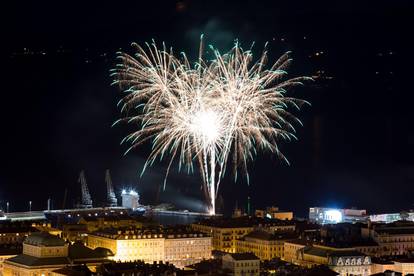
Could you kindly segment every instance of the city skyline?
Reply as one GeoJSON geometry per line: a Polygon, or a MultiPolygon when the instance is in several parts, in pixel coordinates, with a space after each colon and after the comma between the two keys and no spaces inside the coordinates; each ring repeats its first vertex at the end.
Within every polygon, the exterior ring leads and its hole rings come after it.
{"type": "Polygon", "coordinates": [[[293,77],[302,74],[317,77],[310,87],[296,91],[295,95],[311,102],[313,106],[302,111],[304,126],[299,131],[299,141],[282,145],[291,164],[290,168],[268,154],[249,164],[250,186],[242,180],[236,183],[229,177],[220,192],[224,200],[224,211],[228,213],[237,204],[245,206],[249,195],[255,207],[275,205],[304,216],[310,206],[350,207],[354,206],[374,212],[388,212],[414,208],[412,200],[405,195],[411,193],[414,179],[414,131],[410,124],[413,113],[409,81],[410,68],[407,61],[411,55],[411,40],[409,36],[409,11],[412,5],[401,1],[390,3],[381,0],[374,5],[347,2],[335,7],[326,3],[305,3],[276,5],[265,1],[259,4],[250,1],[238,6],[238,13],[232,13],[232,3],[206,5],[199,1],[173,1],[166,4],[145,3],[138,6],[119,6],[115,12],[110,4],[79,6],[72,2],[64,11],[51,3],[29,3],[22,7],[12,3],[7,4],[8,15],[4,19],[6,42],[2,46],[2,57],[6,64],[2,113],[5,123],[1,142],[5,146],[0,183],[0,198],[3,209],[8,200],[14,210],[26,210],[30,199],[34,209],[44,208],[50,196],[59,207],[66,187],[72,200],[80,189],[76,179],[81,170],[85,170],[89,188],[98,201],[106,199],[104,171],[110,168],[117,194],[125,187],[136,187],[145,203],[166,202],[174,195],[174,203],[186,209],[203,207],[200,175],[185,175],[172,170],[166,193],[157,188],[162,185],[167,164],[159,164],[139,179],[149,147],[131,156],[121,157],[125,149],[118,145],[126,129],[110,128],[118,111],[115,105],[119,97],[117,89],[110,86],[109,69],[113,68],[115,53],[120,49],[131,53],[130,43],[149,41],[153,38],[174,46],[175,52],[186,51],[192,59],[198,54],[193,48],[202,32],[207,41],[224,50],[237,38],[247,45],[255,40],[258,50],[267,40],[274,57],[290,49],[293,56],[293,77]],[[389,199],[390,188],[399,192],[389,199]]]}

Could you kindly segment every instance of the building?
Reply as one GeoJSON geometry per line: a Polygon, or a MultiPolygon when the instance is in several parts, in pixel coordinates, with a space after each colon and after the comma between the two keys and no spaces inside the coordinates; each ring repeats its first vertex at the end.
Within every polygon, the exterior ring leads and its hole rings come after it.
{"type": "Polygon", "coordinates": [[[39,232],[36,228],[32,226],[32,223],[26,222],[18,222],[4,221],[0,223],[0,245],[3,244],[21,244],[25,238],[29,235],[34,232],[39,232]]]}
{"type": "Polygon", "coordinates": [[[311,244],[311,242],[307,240],[303,239],[292,239],[294,240],[289,240],[284,242],[284,255],[283,260],[294,264],[299,264],[301,258],[300,253],[302,249],[311,244]]]}
{"type": "Polygon", "coordinates": [[[319,239],[313,239],[315,244],[321,245],[334,248],[341,249],[352,248],[352,249],[373,257],[377,257],[381,256],[382,252],[381,247],[375,240],[370,237],[362,237],[361,232],[364,225],[360,223],[350,224],[352,223],[340,223],[334,224],[325,225],[321,228],[320,235],[319,239]]]}
{"type": "Polygon", "coordinates": [[[409,211],[411,212],[388,213],[380,214],[373,214],[369,216],[369,220],[372,222],[383,223],[390,223],[403,220],[410,221],[414,221],[414,211],[409,211]]]}
{"type": "Polygon", "coordinates": [[[371,238],[379,244],[380,250],[377,255],[402,255],[406,254],[414,249],[414,223],[406,221],[399,221],[394,223],[384,224],[380,224],[370,223],[365,227],[361,229],[361,233],[363,237],[367,237],[371,238]]]}
{"type": "Polygon", "coordinates": [[[0,276],[2,276],[3,275],[4,261],[10,258],[17,256],[17,255],[22,253],[22,246],[19,244],[14,244],[12,245],[4,245],[0,246],[0,276]]]}
{"type": "Polygon", "coordinates": [[[230,275],[237,276],[259,276],[260,272],[260,259],[251,253],[231,253],[223,256],[222,261],[222,266],[223,270],[230,272],[230,275]]]}
{"type": "Polygon", "coordinates": [[[354,275],[358,275],[365,276],[371,275],[371,258],[366,255],[354,250],[344,249],[335,249],[327,247],[314,245],[316,246],[308,246],[302,249],[300,253],[299,262],[302,266],[312,267],[318,265],[326,265],[332,270],[338,273],[342,276],[354,275]]]}
{"type": "Polygon", "coordinates": [[[292,220],[293,218],[293,212],[289,211],[280,211],[278,207],[270,206],[272,207],[268,207],[264,210],[261,210],[259,209],[255,211],[255,216],[258,217],[264,218],[264,217],[282,220],[292,220]]]}
{"type": "Polygon", "coordinates": [[[381,258],[372,258],[371,261],[372,262],[371,267],[371,273],[373,274],[382,273],[388,270],[389,271],[393,271],[394,269],[394,262],[389,260],[385,260],[381,258]]]}
{"type": "Polygon", "coordinates": [[[178,267],[183,267],[200,261],[204,259],[210,259],[212,250],[211,243],[211,237],[202,233],[184,228],[159,228],[145,229],[131,228],[122,230],[112,229],[106,229],[98,231],[88,235],[88,245],[92,248],[102,247],[110,249],[114,253],[113,260],[122,261],[130,261],[141,260],[148,263],[161,261],[171,263],[178,267]]]}
{"type": "Polygon", "coordinates": [[[127,208],[134,210],[136,210],[139,206],[139,195],[136,191],[132,190],[131,189],[128,193],[126,190],[123,190],[121,194],[122,198],[122,207],[127,208]]]}
{"type": "Polygon", "coordinates": [[[309,220],[316,223],[323,224],[332,224],[344,222],[348,222],[352,223],[359,222],[364,222],[368,219],[366,210],[350,209],[340,209],[320,207],[313,207],[309,209],[309,220]]]}
{"type": "Polygon", "coordinates": [[[236,253],[253,253],[262,260],[270,260],[276,258],[284,259],[284,242],[292,239],[296,238],[296,234],[294,232],[278,233],[270,233],[266,231],[260,230],[255,230],[240,239],[236,241],[236,253]]]}
{"type": "Polygon", "coordinates": [[[404,258],[402,259],[398,259],[394,261],[394,271],[402,273],[402,275],[413,275],[414,273],[414,258],[404,258]]]}
{"type": "Polygon", "coordinates": [[[230,253],[236,253],[236,242],[259,226],[269,232],[284,232],[295,231],[295,224],[291,221],[283,221],[265,218],[247,217],[239,217],[235,218],[214,218],[201,221],[191,225],[193,229],[212,236],[212,245],[214,250],[218,250],[230,253]]]}
{"type": "Polygon", "coordinates": [[[70,245],[60,238],[45,232],[39,232],[37,233],[33,233],[24,240],[23,245],[23,253],[4,261],[4,269],[3,271],[5,276],[26,275],[50,275],[52,271],[69,265],[81,263],[87,265],[92,269],[104,262],[113,254],[109,251],[101,248],[94,250],[88,248],[82,244],[76,244],[70,245]]]}
{"type": "Polygon", "coordinates": [[[98,269],[100,275],[121,275],[125,276],[146,275],[156,275],[173,276],[180,275],[180,270],[175,267],[171,264],[165,263],[157,263],[149,264],[142,261],[135,261],[133,262],[113,262],[104,264],[100,267],[98,269]]]}
{"type": "Polygon", "coordinates": [[[88,232],[92,232],[96,231],[100,229],[109,228],[117,228],[134,227],[138,228],[149,225],[154,223],[145,217],[133,217],[126,214],[122,215],[100,216],[87,216],[80,218],[78,224],[82,224],[86,226],[88,232]]]}

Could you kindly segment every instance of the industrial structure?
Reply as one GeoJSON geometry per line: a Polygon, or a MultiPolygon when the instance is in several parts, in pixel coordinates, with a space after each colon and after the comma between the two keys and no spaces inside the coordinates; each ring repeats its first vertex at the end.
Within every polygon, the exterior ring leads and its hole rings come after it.
{"type": "Polygon", "coordinates": [[[116,207],[118,204],[117,200],[113,187],[109,169],[107,169],[106,172],[105,176],[105,180],[107,187],[107,203],[109,207],[116,207]]]}
{"type": "Polygon", "coordinates": [[[92,203],[93,204],[91,196],[87,185],[84,171],[82,170],[80,173],[78,181],[81,185],[81,200],[77,205],[76,207],[79,208],[91,208],[93,207],[92,203]]]}
{"type": "Polygon", "coordinates": [[[139,205],[139,194],[135,191],[131,189],[127,192],[126,190],[123,190],[121,195],[122,197],[122,207],[127,208],[134,210],[138,209],[139,205]]]}

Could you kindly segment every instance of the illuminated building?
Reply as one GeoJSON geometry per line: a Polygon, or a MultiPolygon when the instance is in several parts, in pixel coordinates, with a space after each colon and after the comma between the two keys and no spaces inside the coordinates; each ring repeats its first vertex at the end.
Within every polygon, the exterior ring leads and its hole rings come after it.
{"type": "Polygon", "coordinates": [[[309,209],[309,221],[314,222],[321,224],[332,224],[344,222],[366,222],[367,218],[366,210],[350,209],[340,209],[320,207],[313,207],[309,209]]]}
{"type": "Polygon", "coordinates": [[[414,258],[404,258],[406,259],[401,259],[394,261],[394,269],[397,273],[398,272],[402,273],[402,275],[413,275],[414,273],[414,258]]]}
{"type": "Polygon", "coordinates": [[[92,232],[96,231],[100,229],[109,228],[138,227],[142,227],[145,225],[150,223],[149,219],[143,217],[137,218],[132,217],[126,214],[125,215],[99,216],[87,216],[80,218],[78,223],[86,225],[87,231],[92,232]]]}
{"type": "Polygon", "coordinates": [[[218,250],[230,253],[236,253],[236,241],[253,231],[256,227],[260,226],[271,232],[286,232],[295,230],[295,223],[288,221],[283,221],[263,218],[247,217],[239,217],[237,218],[216,218],[204,220],[200,222],[192,224],[193,229],[212,236],[212,245],[214,250],[218,250]]]}
{"type": "Polygon", "coordinates": [[[380,250],[379,255],[402,255],[406,254],[414,249],[414,222],[409,222],[400,221],[388,224],[383,224],[369,223],[368,226],[361,229],[361,233],[363,237],[369,237],[376,241],[380,245],[380,250]]]}
{"type": "Polygon", "coordinates": [[[364,254],[354,250],[346,249],[341,249],[316,245],[312,246],[308,246],[301,249],[299,253],[298,264],[303,266],[310,267],[318,265],[325,265],[342,276],[355,275],[367,276],[371,274],[371,258],[364,254]]]}
{"type": "Polygon", "coordinates": [[[0,224],[0,244],[21,244],[25,238],[33,232],[37,232],[38,230],[34,227],[33,227],[31,223],[23,222],[14,222],[6,221],[1,223],[0,224]]]}
{"type": "Polygon", "coordinates": [[[313,244],[317,244],[335,249],[344,249],[355,250],[365,254],[373,257],[377,257],[381,256],[381,247],[375,240],[370,237],[362,237],[361,232],[362,224],[341,223],[337,224],[333,224],[325,225],[321,228],[320,235],[320,239],[313,239],[313,244]]]}
{"type": "Polygon", "coordinates": [[[22,246],[20,245],[15,244],[13,245],[4,245],[0,247],[0,276],[3,276],[3,270],[4,266],[3,264],[5,260],[16,256],[22,252],[22,246]]]}
{"type": "Polygon", "coordinates": [[[202,260],[211,258],[211,237],[196,231],[188,231],[188,229],[179,228],[161,229],[142,229],[133,228],[124,230],[108,229],[102,230],[88,235],[88,245],[92,248],[102,247],[110,249],[114,254],[112,259],[122,261],[128,261],[141,260],[145,262],[151,263],[155,261],[167,261],[178,267],[183,267],[198,262],[202,260]]]}
{"type": "Polygon", "coordinates": [[[87,265],[93,270],[100,264],[108,260],[108,257],[112,255],[110,251],[100,248],[102,249],[93,250],[79,243],[77,243],[70,245],[60,238],[45,232],[41,232],[37,233],[34,233],[27,237],[23,244],[23,253],[14,257],[8,259],[4,261],[4,276],[27,275],[51,275],[53,270],[64,267],[70,264],[82,263],[87,265]]]}
{"type": "Polygon", "coordinates": [[[284,233],[270,233],[266,231],[257,230],[248,234],[239,240],[236,241],[236,252],[241,253],[253,253],[262,260],[270,260],[274,258],[284,258],[284,242],[291,239],[295,238],[296,234],[292,232],[284,233]]]}
{"type": "Polygon", "coordinates": [[[285,241],[284,244],[284,255],[283,260],[294,264],[299,264],[301,250],[311,243],[310,242],[302,239],[295,239],[293,240],[285,241]]]}
{"type": "Polygon", "coordinates": [[[369,216],[369,220],[372,222],[377,222],[390,223],[402,220],[413,221],[414,221],[414,212],[401,212],[399,213],[392,213],[378,214],[374,214],[369,216]]]}
{"type": "Polygon", "coordinates": [[[371,269],[371,273],[374,274],[378,273],[382,273],[387,270],[392,271],[394,270],[394,262],[389,260],[386,260],[374,258],[372,260],[371,269]]]}
{"type": "MultiPolygon", "coordinates": [[[[329,243],[322,240],[318,245],[316,241],[304,239],[297,239],[295,240],[290,240],[285,242],[284,247],[284,260],[308,268],[319,265],[325,265],[334,271],[344,276],[351,275],[371,275],[371,257],[368,255],[363,253],[365,247],[370,247],[371,244],[356,243],[352,244],[336,242],[329,243]]],[[[374,243],[373,248],[378,248],[378,244],[374,243]]]]}
{"type": "Polygon", "coordinates": [[[253,276],[259,276],[260,272],[260,259],[251,253],[233,253],[231,254],[227,254],[223,256],[222,261],[222,267],[223,269],[231,271],[231,275],[238,276],[250,275],[253,276]]]}
{"type": "Polygon", "coordinates": [[[132,190],[129,191],[123,190],[121,194],[122,198],[122,207],[127,208],[129,208],[133,210],[137,209],[139,206],[139,195],[136,191],[132,190]]]}
{"type": "Polygon", "coordinates": [[[266,210],[261,210],[259,209],[255,211],[255,216],[258,217],[264,218],[264,217],[282,220],[292,220],[293,218],[293,212],[289,211],[282,211],[277,207],[271,206],[273,207],[267,207],[266,210]]]}

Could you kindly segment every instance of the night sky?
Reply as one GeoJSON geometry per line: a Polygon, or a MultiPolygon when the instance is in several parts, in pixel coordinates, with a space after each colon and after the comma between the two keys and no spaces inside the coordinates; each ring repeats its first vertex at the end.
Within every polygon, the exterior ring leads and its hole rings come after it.
{"type": "Polygon", "coordinates": [[[10,1],[2,6],[1,26],[2,40],[1,132],[0,207],[4,208],[6,200],[10,202],[11,211],[28,209],[28,200],[33,200],[33,209],[45,209],[47,197],[51,197],[55,208],[61,208],[64,189],[68,189],[67,208],[79,197],[78,173],[84,168],[94,202],[99,206],[105,198],[104,171],[110,169],[118,193],[122,188],[133,187],[140,192],[144,203],[172,202],[181,208],[200,211],[204,203],[199,176],[180,173],[175,169],[169,177],[166,192],[158,188],[163,182],[166,164],[157,164],[139,177],[145,159],[150,149],[147,145],[124,157],[126,147],[118,145],[130,128],[123,126],[111,128],[112,123],[120,116],[116,104],[121,96],[119,89],[111,85],[109,70],[115,65],[115,52],[121,50],[133,54],[132,42],[143,43],[152,39],[173,46],[176,52],[185,51],[191,58],[197,55],[200,34],[204,34],[207,42],[226,52],[237,38],[247,49],[254,40],[257,55],[268,40],[271,60],[291,50],[294,60],[290,75],[320,76],[312,83],[292,91],[291,95],[308,100],[313,104],[297,114],[305,124],[298,132],[299,141],[283,144],[282,149],[290,161],[290,167],[269,154],[261,154],[254,163],[249,164],[250,186],[241,178],[236,184],[229,175],[220,190],[222,210],[228,213],[236,205],[246,207],[246,198],[250,195],[253,208],[275,205],[304,217],[310,206],[353,207],[365,208],[370,213],[414,209],[414,130],[412,121],[414,114],[412,79],[414,5],[412,1],[200,1],[151,1],[95,1],[10,1]]]}

